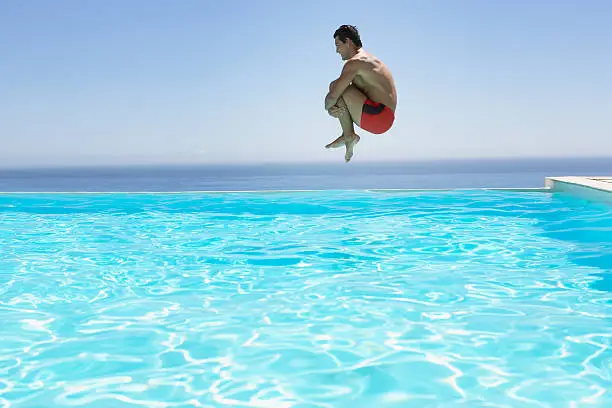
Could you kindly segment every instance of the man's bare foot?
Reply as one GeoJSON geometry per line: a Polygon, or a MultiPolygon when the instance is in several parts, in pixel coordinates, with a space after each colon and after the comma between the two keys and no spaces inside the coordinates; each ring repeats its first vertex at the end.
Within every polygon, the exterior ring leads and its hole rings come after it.
{"type": "Polygon", "coordinates": [[[329,149],[333,148],[337,148],[345,146],[344,137],[342,134],[341,136],[336,139],[330,143],[325,146],[325,148],[329,149]]]}
{"type": "Polygon", "coordinates": [[[353,149],[354,147],[358,142],[360,138],[358,135],[354,134],[353,133],[353,137],[349,138],[345,138],[346,151],[345,156],[345,160],[347,163],[352,159],[353,155],[353,149]]]}
{"type": "MultiPolygon", "coordinates": [[[[337,148],[346,146],[345,140],[344,139],[344,135],[342,135],[336,139],[332,142],[324,147],[328,149],[333,148],[337,148]]],[[[354,135],[356,136],[354,144],[356,145],[360,140],[360,136],[354,135]]]]}

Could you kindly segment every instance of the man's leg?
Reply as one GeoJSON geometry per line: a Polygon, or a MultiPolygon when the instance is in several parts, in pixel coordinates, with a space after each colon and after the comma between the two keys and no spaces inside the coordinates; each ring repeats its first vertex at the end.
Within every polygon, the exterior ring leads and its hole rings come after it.
{"type": "Polygon", "coordinates": [[[352,158],[354,145],[357,144],[360,138],[354,131],[354,124],[360,125],[361,114],[363,105],[367,97],[359,89],[352,85],[350,85],[338,100],[336,104],[337,107],[346,111],[338,118],[340,122],[343,132],[341,136],[326,146],[326,148],[330,148],[346,146],[345,160],[348,162],[352,158]]]}
{"type": "Polygon", "coordinates": [[[333,142],[325,147],[341,147],[345,145],[344,138],[344,134],[348,134],[350,135],[355,134],[354,126],[354,122],[347,105],[342,96],[337,101],[335,106],[343,111],[342,115],[338,117],[341,127],[343,134],[333,142]]]}

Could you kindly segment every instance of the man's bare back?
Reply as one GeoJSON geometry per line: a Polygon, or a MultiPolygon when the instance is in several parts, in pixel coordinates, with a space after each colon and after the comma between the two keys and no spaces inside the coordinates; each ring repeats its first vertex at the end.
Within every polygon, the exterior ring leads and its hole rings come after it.
{"type": "Polygon", "coordinates": [[[355,64],[357,71],[352,83],[374,102],[378,102],[387,106],[395,112],[397,104],[397,95],[394,81],[391,73],[387,66],[379,59],[370,53],[361,48],[355,56],[348,60],[345,66],[349,64],[355,64]]]}
{"type": "Polygon", "coordinates": [[[327,145],[326,148],[346,147],[345,161],[349,162],[353,155],[353,148],[359,142],[360,138],[354,131],[354,124],[367,131],[374,134],[381,134],[387,132],[394,123],[397,104],[397,94],[394,80],[388,67],[379,59],[370,53],[364,50],[356,27],[348,25],[342,25],[334,34],[336,51],[346,62],[338,79],[332,82],[328,93],[325,98],[325,110],[333,117],[339,120],[343,131],[342,135],[327,145]]]}

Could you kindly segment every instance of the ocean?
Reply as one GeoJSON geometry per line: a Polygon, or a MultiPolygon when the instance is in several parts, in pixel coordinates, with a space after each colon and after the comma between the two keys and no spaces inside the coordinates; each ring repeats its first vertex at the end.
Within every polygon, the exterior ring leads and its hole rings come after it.
{"type": "Polygon", "coordinates": [[[612,175],[612,157],[591,158],[443,160],[378,163],[364,162],[338,163],[234,165],[194,165],[79,167],[0,169],[0,192],[40,192],[44,191],[63,192],[154,192],[276,190],[326,190],[385,189],[444,189],[467,188],[537,188],[544,187],[545,176],[599,176],[612,175]]]}

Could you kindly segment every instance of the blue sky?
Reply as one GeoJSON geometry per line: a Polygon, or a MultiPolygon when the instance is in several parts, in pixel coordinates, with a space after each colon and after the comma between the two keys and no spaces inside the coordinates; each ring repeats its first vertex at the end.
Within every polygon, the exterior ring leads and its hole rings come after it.
{"type": "Polygon", "coordinates": [[[322,147],[340,134],[340,125],[322,109],[329,82],[338,77],[343,62],[335,52],[332,33],[341,23],[358,26],[365,48],[387,62],[396,80],[399,99],[395,128],[383,136],[361,131],[362,140],[356,149],[354,161],[416,160],[438,158],[565,156],[612,156],[612,2],[602,0],[580,1],[367,1],[333,2],[253,1],[61,0],[50,1],[31,0],[0,2],[0,163],[1,167],[52,165],[169,163],[248,163],[344,161],[342,150],[328,151],[322,147]]]}

